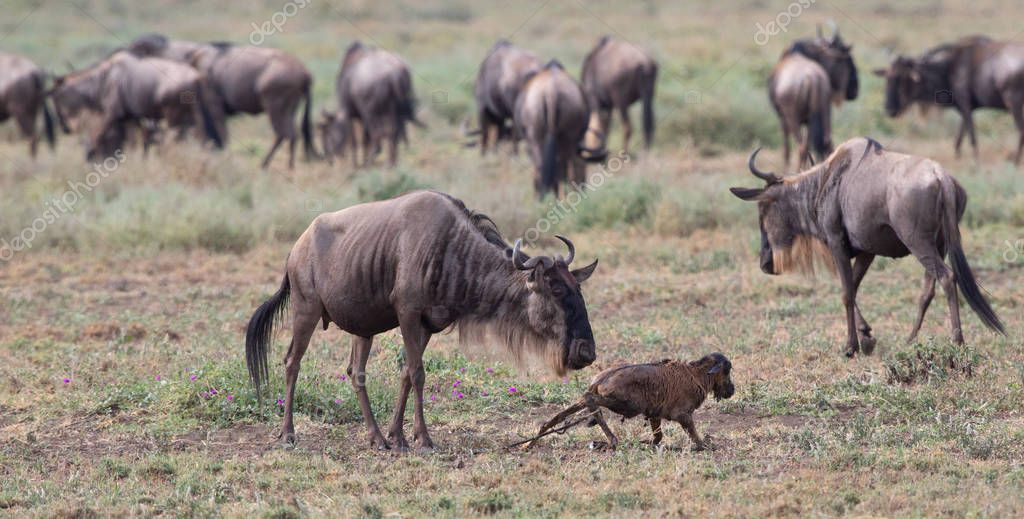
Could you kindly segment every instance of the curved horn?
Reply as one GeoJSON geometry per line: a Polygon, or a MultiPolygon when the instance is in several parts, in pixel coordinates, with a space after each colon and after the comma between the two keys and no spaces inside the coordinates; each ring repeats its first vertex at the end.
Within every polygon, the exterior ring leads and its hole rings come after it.
{"type": "Polygon", "coordinates": [[[765,172],[758,169],[755,164],[757,155],[761,151],[762,147],[758,147],[751,155],[748,161],[748,168],[753,175],[763,180],[769,184],[779,183],[782,180],[772,172],[765,172]]]}
{"type": "Polygon", "coordinates": [[[562,241],[567,246],[568,250],[568,257],[564,260],[567,266],[571,264],[574,258],[575,254],[575,248],[572,242],[567,238],[560,235],[555,235],[555,237],[562,241]]]}
{"type": "Polygon", "coordinates": [[[834,19],[829,19],[827,22],[829,29],[832,34],[830,40],[832,43],[836,42],[839,38],[839,29],[834,19]]]}
{"type": "Polygon", "coordinates": [[[513,265],[519,270],[533,270],[539,263],[543,263],[545,268],[549,268],[553,265],[553,261],[549,258],[545,256],[539,256],[527,259],[524,263],[521,258],[526,255],[520,251],[522,241],[521,239],[517,239],[513,247],[512,258],[513,265]]]}

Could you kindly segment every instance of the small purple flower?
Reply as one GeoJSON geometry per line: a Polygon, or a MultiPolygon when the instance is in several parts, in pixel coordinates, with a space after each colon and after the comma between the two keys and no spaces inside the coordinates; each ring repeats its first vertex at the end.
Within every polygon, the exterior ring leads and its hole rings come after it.
{"type": "Polygon", "coordinates": [[[70,384],[71,380],[70,378],[64,378],[63,380],[63,384],[66,385],[70,384]]]}
{"type": "Polygon", "coordinates": [[[205,398],[209,398],[210,395],[208,391],[204,391],[200,393],[201,397],[205,398]]]}
{"type": "Polygon", "coordinates": [[[569,380],[568,377],[564,377],[562,380],[562,384],[565,385],[565,384],[569,384],[569,380]]]}
{"type": "Polygon", "coordinates": [[[431,394],[430,398],[428,399],[432,402],[434,402],[438,399],[437,398],[436,394],[431,394]]]}
{"type": "Polygon", "coordinates": [[[214,388],[210,390],[210,395],[213,396],[218,394],[218,390],[214,388]]]}
{"type": "Polygon", "coordinates": [[[335,404],[340,405],[341,405],[343,401],[342,400],[341,398],[336,398],[334,401],[335,404]]]}
{"type": "Polygon", "coordinates": [[[461,367],[463,368],[460,368],[459,372],[461,373],[465,373],[466,369],[466,367],[461,367]]]}
{"type": "Polygon", "coordinates": [[[514,394],[518,393],[518,391],[516,387],[512,386],[510,386],[508,390],[509,394],[514,394]]]}
{"type": "Polygon", "coordinates": [[[489,374],[494,374],[494,369],[489,367],[489,368],[486,369],[486,373],[489,374]]]}
{"type": "Polygon", "coordinates": [[[158,374],[155,376],[155,380],[156,382],[160,382],[161,380],[161,376],[162,375],[158,374]]]}
{"type": "Polygon", "coordinates": [[[338,377],[339,380],[341,381],[345,381],[347,380],[347,376],[344,374],[340,374],[338,377]]]}
{"type": "Polygon", "coordinates": [[[189,377],[190,381],[196,381],[199,375],[193,374],[189,377]]]}
{"type": "Polygon", "coordinates": [[[456,388],[461,384],[461,380],[456,380],[451,387],[456,388]]]}
{"type": "Polygon", "coordinates": [[[229,394],[226,398],[229,402],[233,402],[234,400],[234,396],[229,394]]]}
{"type": "Polygon", "coordinates": [[[456,395],[457,400],[458,399],[460,399],[464,398],[464,394],[460,392],[459,391],[456,395]]]}
{"type": "Polygon", "coordinates": [[[284,406],[285,402],[283,399],[277,399],[276,405],[280,406],[284,406]]]}
{"type": "Polygon", "coordinates": [[[490,394],[486,391],[482,391],[481,394],[482,397],[486,397],[490,394]]]}

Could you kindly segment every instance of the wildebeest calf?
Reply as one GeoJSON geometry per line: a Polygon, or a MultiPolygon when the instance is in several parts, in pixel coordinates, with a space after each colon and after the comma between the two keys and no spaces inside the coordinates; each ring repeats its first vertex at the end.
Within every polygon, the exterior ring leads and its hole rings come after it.
{"type": "Polygon", "coordinates": [[[734,386],[730,378],[731,363],[722,353],[712,353],[696,361],[684,362],[668,359],[653,363],[618,366],[604,370],[596,376],[580,401],[567,408],[542,426],[537,437],[526,445],[526,449],[532,447],[539,438],[558,424],[584,409],[588,410],[593,416],[591,423],[599,425],[609,440],[609,448],[616,448],[618,441],[603,418],[600,408],[605,408],[626,418],[642,415],[649,421],[653,435],[651,445],[658,445],[662,439],[661,423],[663,419],[678,422],[685,430],[694,444],[693,450],[703,450],[706,446],[695,427],[691,414],[702,404],[709,393],[713,394],[716,400],[729,399],[734,393],[734,386]]]}

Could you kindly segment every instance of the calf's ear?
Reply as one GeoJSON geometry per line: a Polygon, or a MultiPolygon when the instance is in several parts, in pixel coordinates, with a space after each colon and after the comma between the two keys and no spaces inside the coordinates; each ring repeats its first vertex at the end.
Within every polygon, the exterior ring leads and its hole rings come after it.
{"type": "Polygon", "coordinates": [[[722,363],[719,362],[714,365],[709,369],[707,373],[710,374],[715,374],[719,373],[722,369],[722,363]]]}
{"type": "Polygon", "coordinates": [[[764,192],[764,188],[747,188],[733,187],[729,189],[731,193],[742,200],[749,201],[757,200],[760,195],[764,192]]]}
{"type": "Polygon", "coordinates": [[[593,263],[587,266],[574,270],[570,272],[577,282],[582,284],[585,281],[592,275],[596,268],[599,261],[595,259],[593,263]]]}

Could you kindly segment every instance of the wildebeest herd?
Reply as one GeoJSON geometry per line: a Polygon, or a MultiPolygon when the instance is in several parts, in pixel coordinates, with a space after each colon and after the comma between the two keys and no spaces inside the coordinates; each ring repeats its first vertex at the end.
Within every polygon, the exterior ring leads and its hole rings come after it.
{"type": "MultiPolygon", "coordinates": [[[[597,359],[597,347],[580,287],[597,268],[597,262],[571,270],[576,253],[573,241],[561,236],[566,256],[526,255],[519,240],[510,246],[488,216],[469,210],[463,202],[439,191],[419,191],[388,200],[359,205],[315,218],[288,255],[279,291],[256,310],[246,331],[246,362],[257,393],[265,386],[274,325],[290,301],[292,337],[285,359],[284,441],[294,442],[293,403],[301,360],[317,326],[335,325],[353,336],[348,371],[374,447],[408,449],[403,431],[405,408],[410,392],[414,394],[413,442],[420,448],[433,447],[423,415],[424,351],[431,335],[456,327],[463,342],[491,341],[505,346],[513,357],[541,356],[558,375],[588,367],[597,359]],[[400,328],[405,356],[394,416],[384,436],[375,420],[366,388],[366,366],[374,336],[400,328]]],[[[25,58],[0,53],[0,120],[14,118],[35,156],[40,136],[35,121],[42,114],[44,134],[52,147],[57,130],[83,132],[88,160],[103,158],[137,138],[145,149],[171,131],[177,139],[196,138],[216,149],[226,146],[228,115],[267,113],[275,137],[261,165],[268,167],[279,147],[287,141],[291,168],[300,134],[307,160],[321,158],[313,139],[318,132],[323,156],[329,160],[350,153],[355,166],[371,164],[386,146],[389,165],[397,163],[399,146],[408,142],[408,124],[420,126],[409,64],[393,53],[356,42],[345,50],[335,84],[337,111],[324,111],[314,133],[311,74],[299,59],[280,50],[223,43],[194,43],[151,33],[86,68],[53,78],[25,58]],[[95,115],[92,125],[83,123],[85,113],[95,115]]],[[[938,281],[946,295],[953,341],[963,343],[957,289],[986,326],[1003,333],[1003,326],[983,294],[965,257],[959,230],[968,195],[941,165],[927,158],[890,151],[868,137],[832,145],[831,106],[858,98],[859,84],[851,47],[835,28],[827,38],[819,29],[817,37],[796,41],[785,50],[768,79],[768,97],[781,122],[784,164],[790,165],[790,138],[798,140],[798,173],[786,177],[760,170],[752,153],[747,168],[764,186],[731,190],[739,199],[757,202],[761,237],[760,268],[769,275],[811,268],[818,262],[838,274],[848,330],[845,355],[871,354],[876,342],[855,298],[873,258],[915,255],[926,271],[910,342],[915,340],[938,281]]],[[[627,151],[633,130],[628,107],[640,101],[644,145],[650,148],[655,130],[654,96],[659,66],[646,52],[625,41],[604,36],[585,58],[579,81],[557,60],[546,60],[500,39],[481,62],[475,86],[478,144],[482,154],[507,139],[515,151],[522,139],[533,165],[536,194],[559,196],[562,184],[587,182],[586,163],[606,160],[612,113],[619,112],[627,151]]],[[[896,118],[912,103],[955,108],[962,117],[956,151],[966,133],[978,154],[972,112],[976,108],[1008,109],[1022,133],[1015,160],[1024,151],[1024,46],[973,36],[931,49],[919,57],[898,56],[887,69],[874,72],[886,78],[885,113],[896,118]]],[[[661,419],[680,422],[698,449],[704,446],[691,417],[708,394],[727,399],[734,393],[730,361],[719,352],[692,362],[667,361],[611,368],[597,376],[582,400],[543,425],[539,437],[586,409],[584,418],[603,429],[613,449],[617,441],[599,412],[602,407],[626,417],[642,415],[649,420],[656,445],[661,439],[661,419]]]]}

